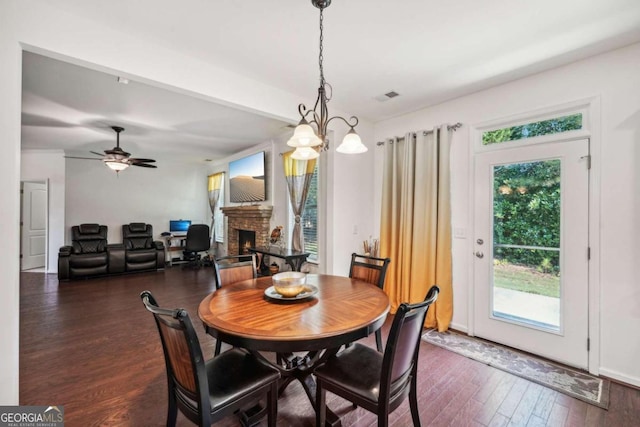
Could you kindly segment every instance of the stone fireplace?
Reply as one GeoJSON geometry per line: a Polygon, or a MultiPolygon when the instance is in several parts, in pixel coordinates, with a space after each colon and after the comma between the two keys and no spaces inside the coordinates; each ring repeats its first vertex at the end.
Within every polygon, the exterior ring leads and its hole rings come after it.
{"type": "Polygon", "coordinates": [[[255,232],[255,246],[268,246],[271,232],[270,222],[273,206],[253,205],[248,206],[243,206],[221,207],[223,213],[227,218],[227,254],[232,255],[241,254],[240,232],[245,231],[255,232]]]}

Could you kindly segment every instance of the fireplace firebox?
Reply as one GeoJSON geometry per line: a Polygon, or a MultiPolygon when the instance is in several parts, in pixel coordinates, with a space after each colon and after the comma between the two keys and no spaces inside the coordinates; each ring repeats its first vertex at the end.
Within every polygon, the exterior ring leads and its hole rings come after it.
{"type": "Polygon", "coordinates": [[[238,236],[239,240],[238,241],[239,255],[249,254],[248,249],[256,246],[256,232],[249,230],[238,230],[238,236]]]}

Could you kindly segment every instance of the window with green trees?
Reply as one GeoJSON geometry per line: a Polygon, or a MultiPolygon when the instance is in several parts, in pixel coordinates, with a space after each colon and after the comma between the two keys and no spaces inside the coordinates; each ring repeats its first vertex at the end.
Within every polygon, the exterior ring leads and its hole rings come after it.
{"type": "Polygon", "coordinates": [[[582,129],[583,125],[583,120],[582,113],[575,114],[519,125],[483,132],[482,137],[482,145],[488,145],[510,141],[547,135],[582,129]]]}
{"type": "Polygon", "coordinates": [[[559,298],[560,249],[561,167],[560,159],[547,160],[494,166],[494,192],[493,209],[495,280],[497,287],[513,288],[517,284],[515,289],[559,298]],[[534,272],[544,274],[536,279],[544,278],[542,286],[540,280],[521,280],[514,276],[519,271],[520,276],[530,276],[534,272]]]}

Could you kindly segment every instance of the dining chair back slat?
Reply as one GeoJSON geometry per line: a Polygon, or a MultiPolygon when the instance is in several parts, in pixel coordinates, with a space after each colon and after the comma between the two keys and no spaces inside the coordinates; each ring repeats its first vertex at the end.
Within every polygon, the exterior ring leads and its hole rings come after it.
{"type": "Polygon", "coordinates": [[[380,282],[380,278],[381,274],[379,269],[375,269],[368,266],[354,265],[352,269],[350,277],[369,282],[370,283],[378,285],[380,282]]]}
{"type": "Polygon", "coordinates": [[[381,289],[383,289],[389,263],[391,262],[390,258],[383,258],[375,257],[364,254],[364,255],[352,253],[351,258],[349,277],[365,281],[376,285],[381,289]]]}
{"type": "Polygon", "coordinates": [[[216,288],[219,289],[223,286],[245,280],[252,279],[257,277],[256,260],[256,254],[247,254],[245,255],[234,255],[216,258],[214,262],[215,273],[216,275],[216,288]]]}
{"type": "MultiPolygon", "coordinates": [[[[384,284],[389,263],[391,262],[391,258],[382,258],[370,256],[365,254],[361,255],[361,254],[352,253],[350,266],[349,277],[352,278],[368,282],[377,286],[381,289],[384,289],[384,284]]],[[[380,328],[375,333],[376,341],[376,345],[379,352],[383,351],[382,337],[380,328]]]]}
{"type": "MultiPolygon", "coordinates": [[[[246,280],[257,278],[257,257],[255,253],[250,254],[230,255],[214,259],[214,267],[216,279],[216,288],[219,289],[223,286],[246,280]]],[[[220,339],[216,339],[214,355],[220,354],[222,342],[220,339]]]]}
{"type": "MultiPolygon", "coordinates": [[[[182,363],[179,361],[190,360],[190,351],[189,344],[186,339],[187,334],[184,325],[174,318],[169,316],[154,315],[164,344],[175,382],[187,393],[191,399],[195,399],[198,392],[196,385],[196,380],[197,376],[194,371],[194,366],[190,363],[182,363]]],[[[199,350],[195,349],[196,353],[199,350]]]]}

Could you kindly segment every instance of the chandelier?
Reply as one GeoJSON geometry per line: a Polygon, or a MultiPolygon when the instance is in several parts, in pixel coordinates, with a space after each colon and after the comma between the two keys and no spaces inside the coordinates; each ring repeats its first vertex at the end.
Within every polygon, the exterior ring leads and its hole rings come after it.
{"type": "Polygon", "coordinates": [[[349,120],[339,116],[329,117],[327,104],[331,98],[331,87],[325,80],[323,70],[323,10],[330,5],[331,0],[311,0],[312,4],[320,10],[319,26],[320,30],[319,64],[320,76],[320,85],[318,89],[318,95],[313,109],[309,110],[304,104],[299,104],[298,109],[301,119],[287,145],[296,148],[291,158],[301,160],[307,160],[317,158],[320,152],[328,149],[327,128],[329,123],[335,119],[341,119],[350,129],[340,145],[335,150],[340,153],[353,154],[363,153],[367,151],[367,147],[363,144],[355,129],[358,124],[358,118],[352,115],[349,120]],[[326,95],[328,86],[330,93],[326,95]]]}

